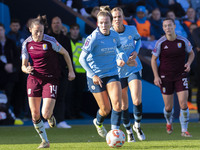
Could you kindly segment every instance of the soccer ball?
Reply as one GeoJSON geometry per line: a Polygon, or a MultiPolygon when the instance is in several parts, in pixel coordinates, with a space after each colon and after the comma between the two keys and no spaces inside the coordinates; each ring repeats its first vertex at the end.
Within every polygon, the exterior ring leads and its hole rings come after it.
{"type": "Polygon", "coordinates": [[[124,132],[118,129],[112,129],[114,130],[110,130],[107,134],[106,139],[107,144],[111,147],[114,148],[118,147],[122,147],[125,142],[125,136],[124,132]]]}

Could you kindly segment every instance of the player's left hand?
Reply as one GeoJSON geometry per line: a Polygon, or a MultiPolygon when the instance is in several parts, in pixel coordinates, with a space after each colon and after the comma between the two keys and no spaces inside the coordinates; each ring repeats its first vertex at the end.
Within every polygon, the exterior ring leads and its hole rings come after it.
{"type": "Polygon", "coordinates": [[[133,57],[133,59],[136,59],[137,55],[137,53],[138,52],[134,51],[129,55],[133,57]]]}
{"type": "Polygon", "coordinates": [[[137,63],[133,56],[131,56],[128,58],[127,65],[130,66],[135,66],[136,68],[137,64],[137,63]]]}
{"type": "Polygon", "coordinates": [[[75,75],[74,71],[72,71],[68,73],[68,80],[70,81],[74,80],[76,76],[75,75]]]}
{"type": "Polygon", "coordinates": [[[190,70],[190,64],[187,63],[183,66],[187,69],[184,70],[185,72],[189,72],[190,70]]]}

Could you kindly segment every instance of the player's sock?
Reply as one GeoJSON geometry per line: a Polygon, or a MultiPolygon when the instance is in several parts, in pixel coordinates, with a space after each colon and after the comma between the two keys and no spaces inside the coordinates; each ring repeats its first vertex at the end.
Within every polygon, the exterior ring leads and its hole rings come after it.
{"type": "Polygon", "coordinates": [[[188,128],[189,114],[189,109],[188,108],[184,110],[182,109],[180,109],[180,114],[179,119],[181,124],[181,128],[182,132],[186,132],[188,128]]]}
{"type": "Polygon", "coordinates": [[[141,122],[142,116],[142,103],[138,105],[136,105],[138,106],[134,105],[134,111],[133,109],[134,117],[136,122],[141,122]]]}
{"type": "Polygon", "coordinates": [[[47,135],[45,130],[43,121],[41,119],[40,117],[40,119],[34,122],[33,120],[33,124],[40,137],[42,141],[47,142],[48,142],[47,135]]]}
{"type": "Polygon", "coordinates": [[[132,129],[130,125],[130,117],[128,109],[126,110],[122,110],[122,117],[123,125],[126,129],[127,134],[129,134],[133,133],[132,129]]]}
{"type": "Polygon", "coordinates": [[[167,112],[165,109],[165,107],[163,111],[164,111],[164,116],[167,122],[167,124],[172,124],[173,116],[174,111],[173,108],[171,112],[167,112]]]}
{"type": "Polygon", "coordinates": [[[139,106],[134,105],[134,114],[135,122],[133,126],[133,129],[136,133],[139,140],[141,140],[141,141],[146,139],[145,135],[140,126],[140,124],[142,117],[142,103],[138,105],[139,106]]]}
{"type": "Polygon", "coordinates": [[[99,111],[98,109],[96,116],[97,120],[96,124],[99,126],[101,126],[102,125],[105,118],[105,117],[100,115],[99,112],[99,111]]]}
{"type": "Polygon", "coordinates": [[[112,110],[111,119],[111,129],[119,129],[120,127],[121,116],[121,112],[118,112],[114,110],[112,110]]]}

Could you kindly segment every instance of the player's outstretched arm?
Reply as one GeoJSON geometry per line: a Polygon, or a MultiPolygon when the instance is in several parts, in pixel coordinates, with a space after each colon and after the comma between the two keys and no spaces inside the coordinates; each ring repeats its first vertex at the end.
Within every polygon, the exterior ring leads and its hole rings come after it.
{"type": "Polygon", "coordinates": [[[58,52],[61,54],[62,54],[67,64],[69,72],[68,74],[68,78],[70,81],[75,79],[75,74],[73,68],[71,59],[67,51],[67,50],[62,47],[60,51],[58,52]]]}

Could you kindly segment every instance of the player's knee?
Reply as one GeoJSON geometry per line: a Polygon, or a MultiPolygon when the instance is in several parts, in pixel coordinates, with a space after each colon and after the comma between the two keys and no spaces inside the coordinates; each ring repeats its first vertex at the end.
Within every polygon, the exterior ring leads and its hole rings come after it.
{"type": "Polygon", "coordinates": [[[102,114],[103,116],[107,116],[110,112],[111,111],[111,107],[105,107],[101,109],[102,114]]]}
{"type": "Polygon", "coordinates": [[[40,118],[40,112],[36,111],[32,112],[32,120],[35,121],[39,120],[40,118]]]}
{"type": "Polygon", "coordinates": [[[165,111],[167,112],[171,112],[172,111],[172,107],[170,106],[165,106],[165,111]]]}
{"type": "Polygon", "coordinates": [[[42,114],[43,118],[47,120],[48,119],[50,118],[52,114],[51,114],[47,112],[43,112],[42,114]]]}
{"type": "Polygon", "coordinates": [[[121,109],[122,110],[127,110],[128,108],[128,104],[122,104],[121,109]]]}
{"type": "Polygon", "coordinates": [[[137,106],[141,104],[141,99],[137,98],[136,98],[134,99],[133,100],[133,104],[137,106]]]}
{"type": "Polygon", "coordinates": [[[114,104],[113,107],[114,110],[120,112],[121,110],[121,104],[122,103],[118,102],[114,104]]]}

